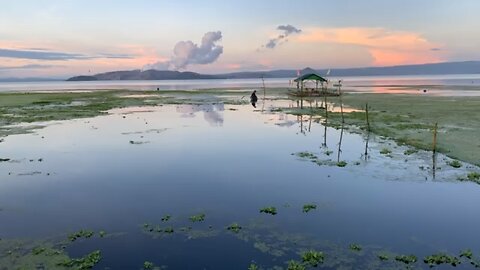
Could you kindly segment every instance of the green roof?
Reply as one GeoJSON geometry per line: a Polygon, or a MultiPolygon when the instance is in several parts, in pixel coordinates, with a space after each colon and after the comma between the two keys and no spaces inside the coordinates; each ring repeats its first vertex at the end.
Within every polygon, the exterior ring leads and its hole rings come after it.
{"type": "Polygon", "coordinates": [[[294,80],[296,82],[302,81],[302,82],[306,80],[311,80],[324,82],[328,81],[326,79],[318,75],[313,73],[308,73],[310,74],[306,74],[299,77],[294,80]]]}

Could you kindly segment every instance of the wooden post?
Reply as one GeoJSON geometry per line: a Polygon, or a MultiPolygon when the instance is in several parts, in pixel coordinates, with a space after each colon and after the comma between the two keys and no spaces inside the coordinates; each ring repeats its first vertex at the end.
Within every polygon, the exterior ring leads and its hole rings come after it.
{"type": "Polygon", "coordinates": [[[367,130],[369,133],[370,131],[370,125],[369,120],[368,107],[368,103],[366,103],[365,110],[366,114],[367,130]]]}
{"type": "Polygon", "coordinates": [[[337,162],[340,162],[341,152],[342,152],[341,147],[343,138],[344,126],[342,123],[340,137],[338,147],[338,151],[337,162]]]}
{"type": "Polygon", "coordinates": [[[339,97],[340,101],[341,113],[342,124],[344,124],[345,123],[344,118],[343,105],[342,96],[340,91],[340,87],[339,89],[339,97]]]}
{"type": "Polygon", "coordinates": [[[437,139],[437,135],[438,123],[435,123],[435,124],[433,132],[433,152],[435,155],[436,151],[437,139]]]}

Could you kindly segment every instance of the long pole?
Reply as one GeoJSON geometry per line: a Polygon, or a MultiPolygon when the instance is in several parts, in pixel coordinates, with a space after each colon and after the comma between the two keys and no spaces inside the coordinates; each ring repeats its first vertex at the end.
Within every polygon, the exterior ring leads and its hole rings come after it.
{"type": "Polygon", "coordinates": [[[433,152],[435,155],[436,151],[437,139],[437,135],[438,123],[435,123],[435,124],[433,132],[433,152]]]}
{"type": "Polygon", "coordinates": [[[367,131],[370,132],[370,125],[369,118],[368,107],[368,103],[366,103],[365,108],[366,115],[367,127],[367,131]]]}

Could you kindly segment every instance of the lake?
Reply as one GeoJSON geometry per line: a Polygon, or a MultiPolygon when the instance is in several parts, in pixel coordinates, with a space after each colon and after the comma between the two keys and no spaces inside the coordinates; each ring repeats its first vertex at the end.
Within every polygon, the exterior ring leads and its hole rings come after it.
{"type": "MultiPolygon", "coordinates": [[[[325,257],[321,269],[404,269],[406,264],[394,260],[394,256],[414,254],[420,261],[412,265],[411,269],[429,268],[422,261],[424,256],[442,252],[458,256],[460,251],[468,248],[479,254],[480,243],[476,237],[480,222],[477,207],[480,203],[480,187],[473,183],[456,181],[458,177],[465,175],[467,164],[458,170],[447,165],[449,158],[439,154],[434,161],[431,152],[421,151],[411,154],[404,154],[408,148],[383,138],[362,135],[352,131],[322,126],[320,119],[307,116],[294,116],[269,110],[277,101],[267,102],[264,112],[249,105],[231,105],[216,103],[113,109],[108,116],[46,123],[46,127],[29,134],[8,136],[0,144],[0,158],[11,159],[0,163],[0,264],[7,269],[16,269],[12,265],[34,265],[38,269],[49,269],[43,261],[53,260],[58,255],[31,254],[31,247],[49,246],[78,258],[99,249],[103,257],[94,269],[147,269],[143,263],[150,262],[159,269],[247,269],[252,263],[263,269],[287,269],[288,260],[301,260],[300,254],[309,250],[322,251],[325,257]],[[68,242],[67,236],[80,230],[92,230],[96,235],[68,242]],[[265,207],[275,207],[276,215],[260,212],[265,207]],[[381,261],[377,255],[385,255],[389,260],[381,261]]],[[[462,265],[466,270],[468,262],[462,265]]]]}
{"type": "MultiPolygon", "coordinates": [[[[336,82],[343,80],[343,90],[353,92],[401,93],[417,93],[425,89],[434,94],[443,95],[461,95],[476,96],[480,95],[480,74],[463,74],[459,75],[385,76],[343,77],[329,77],[329,81],[336,82]]],[[[228,80],[173,80],[151,81],[97,81],[75,82],[58,81],[44,82],[0,82],[0,92],[15,91],[54,91],[77,90],[118,89],[137,90],[155,90],[158,88],[162,90],[186,90],[220,88],[244,88],[259,89],[263,87],[262,79],[230,79],[228,80]]],[[[266,78],[265,83],[266,87],[296,88],[296,85],[292,82],[293,78],[276,78],[270,79],[266,78]]]]}

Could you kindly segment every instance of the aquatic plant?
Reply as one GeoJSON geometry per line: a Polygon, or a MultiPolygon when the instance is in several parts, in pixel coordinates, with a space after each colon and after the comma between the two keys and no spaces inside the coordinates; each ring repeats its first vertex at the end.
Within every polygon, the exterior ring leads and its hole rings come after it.
{"type": "Polygon", "coordinates": [[[462,167],[462,163],[457,160],[454,160],[447,162],[448,165],[454,168],[458,168],[462,167]]]}
{"type": "Polygon", "coordinates": [[[191,216],[190,218],[189,216],[189,220],[192,222],[203,222],[205,220],[205,216],[207,216],[203,213],[200,214],[191,216]]]}
{"type": "Polygon", "coordinates": [[[311,250],[303,253],[301,255],[303,263],[304,263],[312,267],[316,267],[320,264],[324,262],[324,256],[323,252],[313,251],[315,250],[311,250]]]}
{"type": "Polygon", "coordinates": [[[78,270],[84,270],[93,268],[101,259],[101,253],[98,249],[82,258],[76,259],[68,259],[62,262],[58,263],[58,266],[62,266],[67,267],[74,268],[78,270]]]}
{"type": "Polygon", "coordinates": [[[462,251],[459,256],[460,258],[464,257],[470,259],[474,258],[473,257],[473,252],[469,249],[462,251]]]}
{"type": "Polygon", "coordinates": [[[251,263],[248,268],[248,270],[259,270],[260,269],[256,264],[252,263],[251,263]]]}
{"type": "Polygon", "coordinates": [[[164,232],[168,234],[170,234],[174,233],[174,231],[173,227],[168,227],[164,229],[164,232]]]}
{"type": "Polygon", "coordinates": [[[392,152],[390,149],[386,148],[382,148],[380,152],[380,154],[387,155],[391,154],[392,152]]]}
{"type": "Polygon", "coordinates": [[[362,247],[358,244],[353,243],[349,245],[349,249],[353,251],[361,251],[362,249],[362,247]]]}
{"type": "Polygon", "coordinates": [[[276,215],[277,214],[277,210],[276,208],[271,206],[272,207],[265,207],[259,210],[261,212],[259,213],[264,213],[272,215],[276,215]]]}
{"type": "Polygon", "coordinates": [[[480,180],[480,173],[475,172],[471,172],[467,175],[467,179],[472,181],[475,180],[480,180]]]}
{"type": "Polygon", "coordinates": [[[303,207],[303,208],[302,212],[307,213],[312,210],[316,209],[317,207],[317,205],[315,204],[305,204],[303,207]]]}
{"type": "Polygon", "coordinates": [[[404,155],[411,155],[418,152],[418,150],[416,149],[411,148],[409,149],[408,149],[404,151],[404,155]]]}
{"type": "Polygon", "coordinates": [[[459,259],[457,257],[448,255],[443,253],[439,253],[437,254],[429,255],[424,258],[424,263],[428,264],[431,267],[438,265],[445,264],[449,264],[455,267],[456,266],[461,263],[459,259]]]}
{"type": "Polygon", "coordinates": [[[288,262],[287,270],[306,270],[306,268],[302,263],[292,260],[288,262]]]}
{"type": "Polygon", "coordinates": [[[383,261],[387,261],[389,260],[389,256],[386,254],[378,254],[377,256],[379,260],[383,261]]]}
{"type": "Polygon", "coordinates": [[[414,255],[397,255],[395,258],[396,261],[401,262],[408,265],[408,264],[412,264],[418,261],[417,257],[414,255]]]}
{"type": "Polygon", "coordinates": [[[301,152],[295,153],[296,156],[301,158],[308,159],[317,159],[317,156],[314,154],[310,152],[304,151],[305,152],[301,152]]]}
{"type": "Polygon", "coordinates": [[[242,228],[239,224],[235,223],[232,224],[227,227],[227,230],[231,231],[235,233],[238,233],[242,228]]]}
{"type": "Polygon", "coordinates": [[[93,236],[94,234],[94,232],[90,230],[80,230],[80,231],[73,233],[68,236],[69,241],[73,242],[79,238],[89,238],[93,236]]]}
{"type": "Polygon", "coordinates": [[[330,150],[326,150],[324,153],[325,155],[329,156],[334,152],[330,150]]]}
{"type": "Polygon", "coordinates": [[[106,237],[106,232],[102,230],[102,231],[99,232],[99,235],[102,239],[105,235],[106,237]]]}
{"type": "Polygon", "coordinates": [[[162,222],[166,222],[170,220],[171,216],[170,215],[166,215],[162,217],[161,220],[162,222]]]}
{"type": "Polygon", "coordinates": [[[37,255],[38,255],[44,252],[47,249],[44,247],[34,247],[36,248],[32,249],[32,254],[37,255]]]}
{"type": "Polygon", "coordinates": [[[345,167],[347,164],[347,162],[343,161],[339,161],[339,163],[338,161],[336,165],[339,167],[345,167]]]}
{"type": "Polygon", "coordinates": [[[143,264],[143,269],[145,270],[149,270],[154,268],[154,263],[153,263],[149,261],[145,261],[143,264]]]}

